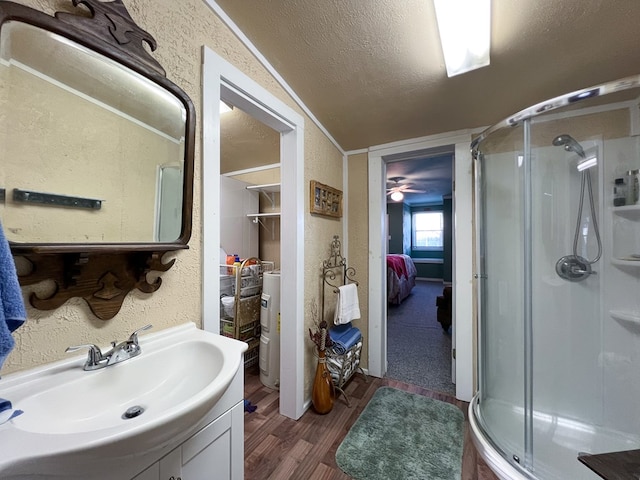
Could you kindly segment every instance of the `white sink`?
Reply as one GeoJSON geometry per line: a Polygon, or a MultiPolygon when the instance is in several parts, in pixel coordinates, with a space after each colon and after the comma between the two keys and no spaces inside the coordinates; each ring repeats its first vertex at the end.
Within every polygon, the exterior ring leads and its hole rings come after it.
{"type": "Polygon", "coordinates": [[[155,449],[167,449],[186,438],[223,395],[242,365],[242,354],[247,348],[246,343],[199,330],[192,322],[187,324],[140,337],[141,355],[124,362],[94,371],[82,370],[86,355],[3,377],[0,381],[0,397],[11,401],[15,409],[24,410],[23,414],[0,426],[0,478],[10,475],[31,474],[34,464],[47,464],[47,472],[51,473],[52,465],[80,462],[98,462],[107,466],[115,460],[147,454],[155,449]],[[140,407],[142,414],[127,419],[123,414],[132,407],[140,407]]]}

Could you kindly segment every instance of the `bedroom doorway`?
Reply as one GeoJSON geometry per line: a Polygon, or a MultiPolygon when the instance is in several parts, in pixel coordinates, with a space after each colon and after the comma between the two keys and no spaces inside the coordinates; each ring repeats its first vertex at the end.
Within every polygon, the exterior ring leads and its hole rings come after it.
{"type": "Polygon", "coordinates": [[[451,289],[452,275],[452,201],[454,150],[453,145],[386,157],[388,239],[387,250],[387,377],[446,394],[455,395],[454,370],[452,363],[451,289]],[[446,286],[448,295],[443,295],[446,286]]]}
{"type": "Polygon", "coordinates": [[[469,129],[370,147],[368,154],[369,217],[369,289],[370,293],[369,310],[369,374],[383,378],[387,370],[387,339],[386,254],[388,240],[386,230],[386,161],[402,154],[408,155],[417,151],[453,146],[455,159],[454,176],[453,208],[455,219],[453,238],[452,283],[453,287],[452,314],[453,321],[452,340],[455,344],[456,354],[455,362],[456,398],[470,402],[474,391],[474,374],[475,338],[473,278],[473,212],[472,161],[469,148],[474,132],[469,129]]]}

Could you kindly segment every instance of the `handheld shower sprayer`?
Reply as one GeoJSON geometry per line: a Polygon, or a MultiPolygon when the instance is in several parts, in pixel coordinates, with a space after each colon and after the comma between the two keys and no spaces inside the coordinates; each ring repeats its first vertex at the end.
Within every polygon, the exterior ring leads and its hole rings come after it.
{"type": "Polygon", "coordinates": [[[583,159],[585,158],[585,154],[584,150],[580,144],[574,138],[567,134],[561,134],[554,138],[552,142],[553,146],[563,146],[566,151],[570,151],[575,153],[579,155],[583,159]]]}
{"type": "Polygon", "coordinates": [[[597,157],[587,159],[583,147],[574,138],[567,134],[560,134],[551,141],[554,146],[562,146],[567,151],[575,153],[582,158],[578,165],[578,169],[581,173],[581,190],[576,227],[574,235],[573,250],[573,254],[564,256],[557,261],[556,266],[556,272],[562,278],[574,282],[580,281],[585,279],[592,274],[597,273],[591,270],[591,265],[595,263],[600,259],[602,252],[602,245],[597,220],[597,213],[595,207],[591,181],[590,167],[597,165],[597,157]],[[591,220],[593,224],[593,228],[597,243],[597,255],[592,261],[577,254],[585,191],[585,187],[587,190],[590,204],[591,220]]]}

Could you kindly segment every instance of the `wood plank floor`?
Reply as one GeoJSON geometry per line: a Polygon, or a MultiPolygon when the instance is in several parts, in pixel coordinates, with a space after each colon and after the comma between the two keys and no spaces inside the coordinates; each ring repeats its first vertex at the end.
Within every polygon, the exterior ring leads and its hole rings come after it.
{"type": "MultiPolygon", "coordinates": [[[[347,480],[351,478],[340,470],[335,461],[335,452],[350,428],[378,388],[384,386],[389,386],[451,403],[462,409],[466,420],[468,403],[459,401],[448,395],[429,391],[419,387],[391,380],[369,377],[366,383],[362,374],[356,374],[347,386],[346,392],[351,401],[351,408],[347,407],[343,397],[338,398],[330,414],[318,415],[311,408],[297,422],[279,414],[279,393],[260,384],[258,369],[253,367],[245,372],[245,398],[258,407],[254,413],[245,413],[245,480],[347,480]]],[[[469,425],[465,420],[465,434],[462,473],[462,480],[497,480],[497,478],[476,452],[469,434],[469,425]]]]}

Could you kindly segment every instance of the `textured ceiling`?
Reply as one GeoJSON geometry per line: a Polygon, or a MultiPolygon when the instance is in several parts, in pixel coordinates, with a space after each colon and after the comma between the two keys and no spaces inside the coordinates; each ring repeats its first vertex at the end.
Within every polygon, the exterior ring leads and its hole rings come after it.
{"type": "Polygon", "coordinates": [[[238,108],[234,108],[232,111],[222,114],[220,118],[220,135],[221,139],[220,158],[220,169],[222,174],[244,170],[266,165],[276,164],[280,162],[280,134],[266,125],[258,121],[238,108]]]}
{"type": "Polygon", "coordinates": [[[393,141],[450,131],[491,125],[522,109],[546,99],[595,84],[638,73],[640,69],[640,0],[492,0],[491,65],[453,78],[447,78],[439,42],[432,0],[216,0],[223,9],[283,77],[344,150],[358,149],[393,141]]]}
{"type": "Polygon", "coordinates": [[[469,128],[489,126],[533,104],[585,87],[640,73],[640,0],[492,0],[491,66],[451,78],[447,78],[439,42],[433,0],[218,0],[216,1],[292,88],[342,148],[347,151],[400,140],[469,128]]]}

